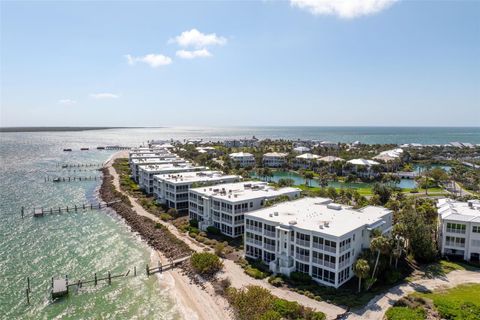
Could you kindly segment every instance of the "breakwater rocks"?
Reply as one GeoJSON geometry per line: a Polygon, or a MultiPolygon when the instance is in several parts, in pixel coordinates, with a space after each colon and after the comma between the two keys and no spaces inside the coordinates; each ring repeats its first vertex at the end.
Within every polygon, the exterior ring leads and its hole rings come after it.
{"type": "MultiPolygon", "coordinates": [[[[120,199],[121,201],[111,205],[118,215],[124,218],[133,231],[138,232],[143,239],[152,247],[157,250],[161,251],[164,256],[169,259],[176,259],[191,254],[192,250],[182,241],[175,236],[162,225],[153,221],[149,218],[138,215],[133,209],[128,197],[117,191],[113,183],[113,178],[110,174],[107,168],[103,168],[103,181],[99,193],[103,201],[108,202],[120,199]]],[[[186,265],[189,263],[182,263],[182,267],[186,265]]]]}

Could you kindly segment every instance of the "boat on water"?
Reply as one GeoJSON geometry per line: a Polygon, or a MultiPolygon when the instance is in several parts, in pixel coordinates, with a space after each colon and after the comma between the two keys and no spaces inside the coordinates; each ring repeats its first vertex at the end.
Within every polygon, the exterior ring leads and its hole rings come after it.
{"type": "Polygon", "coordinates": [[[72,151],[72,149],[70,148],[66,148],[62,150],[67,152],[68,151],[72,151]]]}
{"type": "Polygon", "coordinates": [[[62,165],[62,168],[68,168],[68,166],[69,165],[66,164],[62,165]]]}
{"type": "Polygon", "coordinates": [[[102,146],[98,146],[97,149],[98,150],[103,150],[106,148],[102,146]]]}
{"type": "Polygon", "coordinates": [[[55,182],[59,182],[62,180],[59,178],[55,178],[51,181],[55,182]]]}
{"type": "Polygon", "coordinates": [[[86,147],[83,147],[79,150],[84,151],[86,151],[90,149],[86,147]]]}

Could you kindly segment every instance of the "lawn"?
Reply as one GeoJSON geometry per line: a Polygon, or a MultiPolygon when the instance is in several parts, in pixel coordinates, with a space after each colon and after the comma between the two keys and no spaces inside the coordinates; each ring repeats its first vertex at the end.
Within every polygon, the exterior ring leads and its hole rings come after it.
{"type": "Polygon", "coordinates": [[[413,293],[414,296],[422,297],[433,301],[435,306],[443,319],[480,319],[480,284],[465,284],[446,290],[441,290],[430,293],[413,293]]]}
{"type": "Polygon", "coordinates": [[[393,307],[388,310],[387,311],[385,315],[387,320],[421,320],[425,319],[425,310],[421,308],[417,308],[413,309],[408,307],[402,307],[393,307]]]}

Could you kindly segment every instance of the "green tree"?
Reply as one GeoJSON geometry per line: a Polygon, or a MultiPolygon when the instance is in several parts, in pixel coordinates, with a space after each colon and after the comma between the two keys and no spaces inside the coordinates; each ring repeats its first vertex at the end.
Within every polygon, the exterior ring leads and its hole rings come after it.
{"type": "Polygon", "coordinates": [[[378,254],[377,255],[374,267],[372,274],[372,278],[375,278],[376,272],[378,266],[379,260],[381,254],[386,254],[390,251],[390,246],[389,242],[387,238],[383,236],[377,236],[371,240],[370,247],[370,251],[374,251],[378,254]]]}
{"type": "Polygon", "coordinates": [[[361,290],[361,283],[362,279],[364,279],[368,277],[370,271],[370,267],[367,260],[363,259],[358,259],[355,264],[354,269],[355,274],[358,278],[359,279],[358,286],[358,292],[362,291],[361,290]]]}

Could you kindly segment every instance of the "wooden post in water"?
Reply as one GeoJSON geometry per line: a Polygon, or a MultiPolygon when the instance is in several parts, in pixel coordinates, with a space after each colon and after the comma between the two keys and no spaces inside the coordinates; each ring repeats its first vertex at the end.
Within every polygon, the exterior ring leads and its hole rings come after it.
{"type": "Polygon", "coordinates": [[[51,286],[53,289],[54,280],[53,276],[51,279],[51,286]]]}
{"type": "Polygon", "coordinates": [[[29,291],[27,287],[26,292],[27,304],[30,304],[29,295],[29,291]]]}
{"type": "Polygon", "coordinates": [[[93,204],[91,202],[90,207],[90,209],[93,210],[93,204]]]}
{"type": "Polygon", "coordinates": [[[94,276],[94,284],[96,287],[97,283],[97,273],[95,273],[94,276]]]}
{"type": "Polygon", "coordinates": [[[109,270],[108,275],[108,284],[111,285],[111,274],[109,270]]]}
{"type": "Polygon", "coordinates": [[[22,205],[21,212],[21,216],[23,220],[24,217],[24,208],[22,205]]]}
{"type": "Polygon", "coordinates": [[[53,208],[50,208],[50,214],[53,214],[53,208]]]}
{"type": "Polygon", "coordinates": [[[27,290],[30,291],[31,290],[30,287],[30,280],[28,276],[27,279],[27,290]]]}
{"type": "Polygon", "coordinates": [[[134,276],[136,276],[136,266],[134,266],[134,276]]]}
{"type": "Polygon", "coordinates": [[[75,211],[77,211],[77,205],[75,205],[75,211]]]}
{"type": "Polygon", "coordinates": [[[149,270],[150,272],[149,267],[147,263],[146,268],[146,272],[147,278],[149,275],[149,270]]]}

